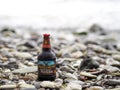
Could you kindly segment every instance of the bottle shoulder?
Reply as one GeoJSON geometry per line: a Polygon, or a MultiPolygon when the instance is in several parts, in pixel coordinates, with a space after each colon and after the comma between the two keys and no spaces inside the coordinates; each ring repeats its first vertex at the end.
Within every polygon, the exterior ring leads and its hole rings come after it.
{"type": "Polygon", "coordinates": [[[40,54],[38,56],[38,60],[51,60],[49,59],[54,60],[56,59],[56,57],[55,53],[51,50],[49,51],[44,51],[40,54]]]}

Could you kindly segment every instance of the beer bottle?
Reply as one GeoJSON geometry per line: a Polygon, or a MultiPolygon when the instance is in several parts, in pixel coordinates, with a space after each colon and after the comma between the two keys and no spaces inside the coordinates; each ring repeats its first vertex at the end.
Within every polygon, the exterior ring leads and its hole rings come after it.
{"type": "Polygon", "coordinates": [[[39,55],[38,56],[38,79],[39,81],[48,80],[52,81],[55,80],[56,76],[56,57],[54,53],[52,52],[50,42],[50,37],[49,39],[50,35],[51,34],[43,34],[44,37],[42,49],[42,53],[39,55]]]}

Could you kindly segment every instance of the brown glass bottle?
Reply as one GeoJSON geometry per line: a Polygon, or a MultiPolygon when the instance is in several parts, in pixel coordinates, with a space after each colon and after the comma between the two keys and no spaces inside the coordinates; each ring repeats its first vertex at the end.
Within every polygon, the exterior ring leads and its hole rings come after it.
{"type": "Polygon", "coordinates": [[[52,52],[50,42],[50,37],[49,39],[50,34],[45,34],[43,35],[44,37],[42,49],[42,53],[38,56],[38,80],[40,81],[47,80],[51,80],[51,81],[55,80],[56,76],[56,57],[54,53],[52,52]]]}

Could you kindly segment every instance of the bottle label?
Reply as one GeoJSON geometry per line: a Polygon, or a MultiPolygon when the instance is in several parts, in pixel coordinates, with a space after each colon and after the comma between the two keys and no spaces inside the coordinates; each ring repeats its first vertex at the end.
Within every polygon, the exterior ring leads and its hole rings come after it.
{"type": "Polygon", "coordinates": [[[42,74],[47,75],[51,74],[55,74],[56,72],[56,66],[55,61],[50,60],[48,61],[49,60],[45,61],[40,61],[39,59],[38,64],[38,69],[41,75],[42,74]]]}

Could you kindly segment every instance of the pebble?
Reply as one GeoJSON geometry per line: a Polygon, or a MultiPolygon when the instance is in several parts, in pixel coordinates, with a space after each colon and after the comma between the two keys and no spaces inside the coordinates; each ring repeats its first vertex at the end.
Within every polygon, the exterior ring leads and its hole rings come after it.
{"type": "Polygon", "coordinates": [[[64,73],[65,77],[70,78],[68,79],[78,80],[77,76],[73,74],[69,73],[65,73],[65,75],[64,73]]]}
{"type": "Polygon", "coordinates": [[[16,57],[24,59],[28,59],[33,57],[32,56],[30,53],[24,52],[12,52],[12,54],[16,57]]]}
{"type": "Polygon", "coordinates": [[[59,70],[68,72],[72,73],[75,71],[73,70],[67,66],[63,66],[59,68],[61,69],[59,70]]]}
{"type": "Polygon", "coordinates": [[[18,69],[16,69],[11,72],[15,73],[19,73],[20,74],[25,73],[36,72],[37,70],[37,66],[31,66],[33,67],[29,67],[18,69]]]}
{"type": "Polygon", "coordinates": [[[98,68],[99,67],[99,63],[95,60],[94,60],[88,56],[86,56],[82,61],[80,64],[79,70],[80,68],[80,70],[87,69],[91,69],[98,68]]]}
{"type": "Polygon", "coordinates": [[[54,82],[48,81],[44,81],[40,83],[40,86],[46,88],[60,88],[62,84],[54,82]]]}
{"type": "Polygon", "coordinates": [[[17,85],[2,85],[1,84],[0,89],[13,89],[17,88],[17,85]]]}
{"type": "Polygon", "coordinates": [[[104,88],[99,86],[91,86],[90,88],[84,89],[87,90],[104,90],[104,88]]]}
{"type": "Polygon", "coordinates": [[[79,58],[83,56],[83,53],[79,51],[72,53],[71,56],[73,58],[79,58]]]}
{"type": "Polygon", "coordinates": [[[119,71],[119,68],[108,65],[100,65],[101,68],[105,69],[110,72],[114,72],[119,71]]]}
{"type": "Polygon", "coordinates": [[[104,83],[104,84],[112,86],[119,85],[120,85],[120,80],[110,79],[108,81],[107,79],[104,83]]]}
{"type": "Polygon", "coordinates": [[[115,88],[113,89],[105,89],[108,90],[120,90],[120,88],[115,88]]]}
{"type": "Polygon", "coordinates": [[[112,55],[113,59],[118,60],[116,61],[120,61],[120,55],[112,55]]]}
{"type": "Polygon", "coordinates": [[[89,77],[92,78],[97,78],[97,76],[95,75],[90,74],[92,73],[84,72],[80,72],[80,75],[83,76],[89,77]]]}
{"type": "Polygon", "coordinates": [[[120,52],[120,43],[118,43],[117,46],[117,50],[119,50],[120,52]]]}
{"type": "Polygon", "coordinates": [[[81,85],[76,83],[70,83],[72,82],[68,83],[67,86],[62,90],[82,90],[82,86],[81,85]]]}
{"type": "Polygon", "coordinates": [[[104,30],[101,26],[97,24],[93,24],[90,28],[89,31],[92,32],[103,32],[104,30]]]}
{"type": "Polygon", "coordinates": [[[23,83],[22,85],[21,83],[19,87],[23,89],[27,88],[28,89],[35,89],[35,86],[33,85],[23,83]]]}
{"type": "Polygon", "coordinates": [[[29,41],[27,42],[23,45],[29,48],[36,48],[37,46],[36,42],[34,41],[29,41]]]}

